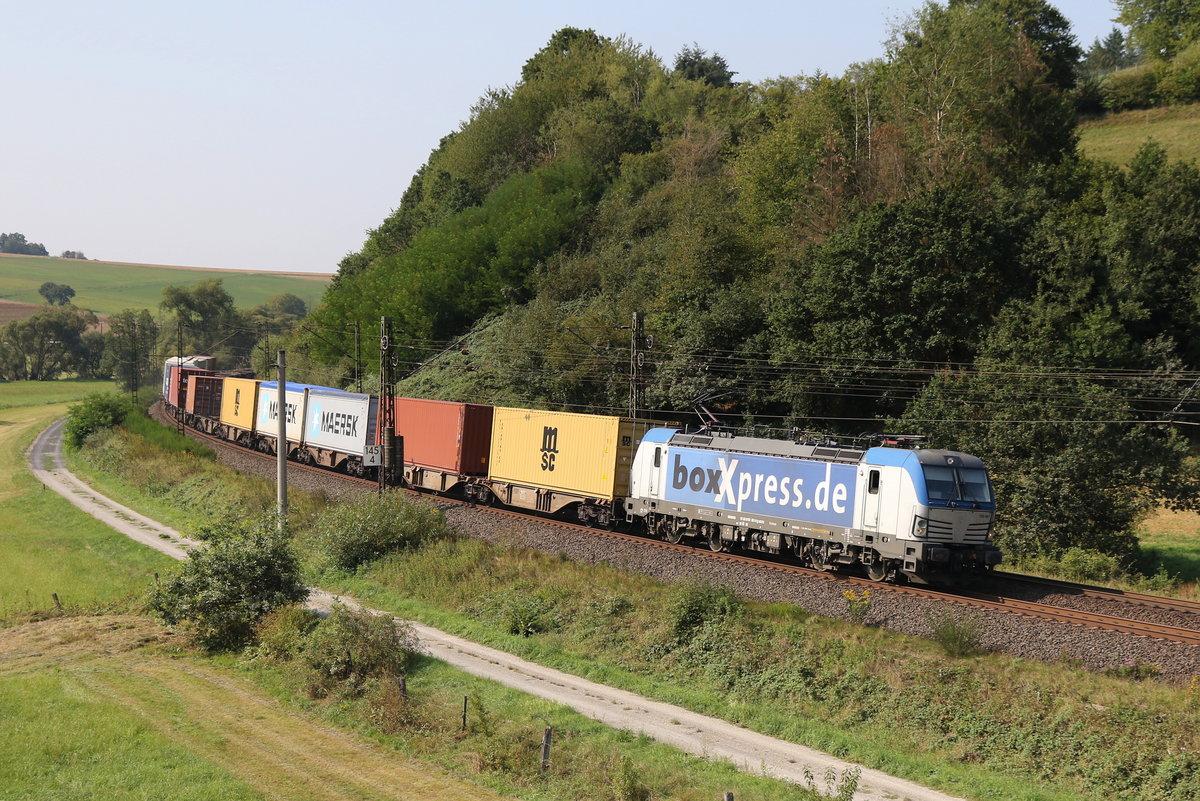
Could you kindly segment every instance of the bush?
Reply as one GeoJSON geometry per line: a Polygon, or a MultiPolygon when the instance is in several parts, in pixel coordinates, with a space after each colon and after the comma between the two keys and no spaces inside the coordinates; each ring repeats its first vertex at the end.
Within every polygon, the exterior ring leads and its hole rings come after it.
{"type": "Polygon", "coordinates": [[[978,615],[965,614],[960,617],[954,609],[947,609],[942,611],[928,613],[926,617],[934,638],[948,656],[957,658],[972,654],[979,649],[984,629],[983,621],[978,615]]]}
{"type": "Polygon", "coordinates": [[[678,584],[675,589],[668,608],[668,618],[673,639],[677,643],[684,642],[699,628],[709,621],[739,616],[742,611],[742,603],[730,590],[702,582],[689,581],[678,584]]]}
{"type": "Polygon", "coordinates": [[[307,636],[303,650],[303,659],[311,672],[309,692],[315,696],[323,696],[338,688],[350,695],[359,694],[369,681],[404,676],[417,650],[417,638],[409,625],[398,623],[389,615],[377,615],[369,612],[352,610],[337,603],[329,616],[307,636]]]}
{"type": "Polygon", "coordinates": [[[390,491],[379,494],[364,494],[344,503],[328,507],[317,520],[314,529],[314,545],[319,556],[330,565],[341,569],[352,570],[393,550],[417,548],[426,543],[446,537],[449,533],[442,513],[427,504],[411,500],[398,491],[390,491]]]}
{"type": "Polygon", "coordinates": [[[1200,99],[1200,41],[1196,41],[1176,55],[1163,75],[1157,89],[1159,98],[1165,103],[1189,103],[1200,99]]]}
{"type": "Polygon", "coordinates": [[[296,660],[303,654],[306,638],[319,624],[321,619],[316,612],[301,606],[288,606],[270,613],[261,620],[256,628],[259,655],[280,662],[286,662],[296,660]]]}
{"type": "Polygon", "coordinates": [[[1146,108],[1154,106],[1159,79],[1158,70],[1154,64],[1148,63],[1110,73],[1102,78],[1100,84],[1105,106],[1109,111],[1118,111],[1137,108],[1146,108]]]}
{"type": "Polygon", "coordinates": [[[66,446],[77,449],[82,446],[86,440],[96,432],[114,427],[122,422],[133,410],[133,406],[127,397],[111,392],[106,393],[93,393],[85,396],[80,403],[68,406],[68,419],[64,426],[64,434],[66,446]]]}
{"type": "Polygon", "coordinates": [[[1067,579],[1080,582],[1107,582],[1125,577],[1125,571],[1117,557],[1094,550],[1075,547],[1065,549],[1059,560],[1059,572],[1067,579]]]}
{"type": "Polygon", "coordinates": [[[256,624],[273,611],[307,598],[308,590],[301,582],[299,566],[286,535],[279,533],[273,516],[264,516],[255,528],[237,531],[205,548],[193,551],[175,575],[153,591],[149,606],[169,625],[185,625],[191,629],[199,643],[211,650],[241,648],[252,641],[256,624]]]}

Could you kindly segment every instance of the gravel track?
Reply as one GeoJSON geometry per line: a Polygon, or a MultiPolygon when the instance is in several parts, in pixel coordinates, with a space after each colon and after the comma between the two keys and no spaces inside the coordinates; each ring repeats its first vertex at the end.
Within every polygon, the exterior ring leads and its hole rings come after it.
{"type": "MultiPolygon", "coordinates": [[[[724,586],[746,598],[771,602],[788,602],[820,616],[848,618],[843,584],[823,579],[783,574],[768,567],[758,568],[711,558],[705,550],[683,553],[577,531],[538,520],[502,516],[485,509],[440,502],[448,521],[465,535],[495,543],[532,548],[588,564],[607,564],[669,582],[696,578],[724,586]]],[[[1016,614],[959,607],[957,614],[976,616],[982,621],[981,648],[1045,662],[1067,662],[1095,670],[1154,664],[1160,676],[1184,682],[1200,673],[1200,647],[1022,616],[1016,614]]],[[[884,583],[873,589],[868,624],[919,637],[932,637],[929,616],[946,614],[946,601],[916,597],[892,591],[884,583]]],[[[1196,616],[1078,596],[1047,589],[1041,592],[1028,600],[1190,628],[1200,628],[1196,616]]],[[[291,487],[336,498],[369,490],[334,477],[292,469],[288,480],[291,487]]],[[[218,452],[218,461],[242,472],[274,479],[274,463],[230,446],[205,443],[218,452]]]]}

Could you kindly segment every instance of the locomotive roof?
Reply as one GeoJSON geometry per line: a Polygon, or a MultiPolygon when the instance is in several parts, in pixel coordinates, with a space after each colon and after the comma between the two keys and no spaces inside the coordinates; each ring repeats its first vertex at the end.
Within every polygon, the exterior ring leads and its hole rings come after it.
{"type": "MultiPolygon", "coordinates": [[[[862,462],[868,450],[834,445],[804,444],[783,440],[707,433],[691,434],[676,431],[661,439],[670,445],[748,454],[768,455],[855,464],[862,462]]],[[[940,449],[906,449],[877,447],[869,449],[875,458],[867,458],[869,462],[893,463],[898,464],[909,458],[915,458],[920,465],[948,466],[984,469],[984,464],[978,457],[960,452],[940,449]]]]}
{"type": "Polygon", "coordinates": [[[687,434],[677,431],[668,441],[669,445],[754,454],[760,454],[848,463],[858,463],[866,452],[862,449],[827,445],[802,444],[784,440],[777,440],[754,437],[718,435],[710,433],[698,434],[687,434]]]}

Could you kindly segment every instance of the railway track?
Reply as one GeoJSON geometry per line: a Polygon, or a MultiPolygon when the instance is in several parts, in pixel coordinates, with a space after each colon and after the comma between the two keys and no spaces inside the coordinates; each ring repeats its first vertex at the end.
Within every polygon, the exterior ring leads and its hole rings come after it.
{"type": "Polygon", "coordinates": [[[1120,603],[1193,615],[1200,621],[1200,602],[1191,600],[1173,598],[1145,593],[1093,586],[1060,580],[1003,572],[997,572],[992,575],[998,581],[1044,588],[1059,593],[1120,603]]]}
{"type": "MultiPolygon", "coordinates": [[[[537,517],[540,523],[588,534],[636,543],[641,547],[688,553],[808,579],[838,582],[848,587],[869,588],[878,597],[879,593],[902,594],[979,609],[1194,646],[1200,646],[1200,630],[1039,603],[998,594],[935,589],[922,586],[887,584],[856,576],[817,570],[782,560],[773,560],[727,552],[714,552],[705,547],[682,543],[675,544],[634,534],[591,527],[551,518],[537,517]]],[[[1141,593],[1130,593],[1004,573],[998,578],[1041,584],[1066,592],[1145,606],[1200,613],[1200,604],[1141,593]]],[[[331,471],[323,468],[288,462],[289,470],[299,470],[318,475],[324,479],[352,484],[364,489],[378,488],[378,482],[331,471]]],[[[476,508],[486,508],[489,514],[526,521],[532,519],[529,515],[498,507],[487,507],[437,494],[438,502],[476,508]]],[[[189,436],[273,462],[276,456],[242,448],[222,439],[186,427],[189,436]]],[[[428,493],[405,490],[420,497],[430,497],[428,493]]]]}

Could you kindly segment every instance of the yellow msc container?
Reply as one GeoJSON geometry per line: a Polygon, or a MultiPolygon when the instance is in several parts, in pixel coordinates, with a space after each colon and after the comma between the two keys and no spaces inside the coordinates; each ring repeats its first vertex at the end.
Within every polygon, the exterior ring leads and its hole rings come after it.
{"type": "Polygon", "coordinates": [[[224,424],[247,431],[253,431],[256,418],[257,389],[258,381],[251,379],[225,378],[222,397],[220,420],[224,424]]]}
{"type": "Polygon", "coordinates": [[[643,434],[657,423],[620,417],[498,407],[494,409],[489,465],[489,478],[493,485],[514,485],[550,491],[556,500],[545,499],[535,505],[516,496],[512,500],[513,504],[553,511],[568,501],[569,497],[608,500],[625,496],[628,492],[630,467],[637,447],[643,434]]]}

